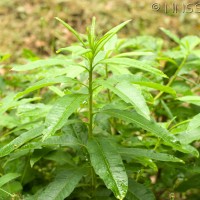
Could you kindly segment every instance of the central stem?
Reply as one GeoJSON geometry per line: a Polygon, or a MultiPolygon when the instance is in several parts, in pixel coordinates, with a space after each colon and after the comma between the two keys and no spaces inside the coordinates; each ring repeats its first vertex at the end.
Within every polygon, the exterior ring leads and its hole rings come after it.
{"type": "Polygon", "coordinates": [[[91,138],[93,134],[92,131],[93,133],[93,64],[92,66],[93,62],[93,58],[92,60],[90,60],[89,78],[89,88],[88,86],[89,94],[89,137],[91,138]]]}

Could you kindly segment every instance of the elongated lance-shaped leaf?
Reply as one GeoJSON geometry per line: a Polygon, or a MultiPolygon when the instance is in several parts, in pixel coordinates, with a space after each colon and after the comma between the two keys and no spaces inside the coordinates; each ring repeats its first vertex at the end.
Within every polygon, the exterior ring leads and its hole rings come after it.
{"type": "Polygon", "coordinates": [[[48,88],[53,92],[59,96],[62,97],[66,94],[65,93],[57,87],[55,86],[49,86],[48,88]]]}
{"type": "Polygon", "coordinates": [[[162,27],[163,28],[160,28],[165,34],[175,42],[178,44],[180,44],[180,39],[174,34],[168,30],[162,27]]]}
{"type": "Polygon", "coordinates": [[[85,44],[81,38],[77,31],[76,31],[68,24],[59,18],[57,17],[54,18],[56,19],[64,25],[70,32],[74,34],[74,35],[83,45],[84,47],[85,45],[85,44]]]}
{"type": "Polygon", "coordinates": [[[200,113],[198,114],[192,118],[190,122],[189,123],[189,124],[187,128],[187,132],[188,131],[198,128],[196,127],[200,127],[200,113]]]}
{"type": "Polygon", "coordinates": [[[40,149],[42,147],[51,147],[56,146],[71,147],[75,147],[83,145],[77,139],[77,138],[71,135],[63,135],[61,136],[53,136],[48,138],[44,141],[38,141],[30,142],[22,146],[19,150],[29,150],[40,149]]]}
{"type": "Polygon", "coordinates": [[[194,129],[192,129],[188,131],[187,129],[185,132],[179,133],[179,135],[177,137],[179,138],[180,142],[184,144],[188,144],[196,140],[199,140],[200,138],[200,127],[194,129]]]}
{"type": "Polygon", "coordinates": [[[176,95],[176,91],[170,87],[166,86],[156,83],[152,82],[138,81],[133,81],[130,83],[136,84],[150,88],[151,88],[162,91],[166,93],[172,94],[174,96],[176,95]]]}
{"type": "Polygon", "coordinates": [[[109,80],[103,81],[105,80],[98,80],[97,82],[104,87],[107,88],[113,92],[117,95],[127,103],[131,103],[135,108],[136,111],[143,116],[148,119],[150,119],[150,112],[148,107],[143,96],[142,95],[140,90],[136,88],[133,84],[126,82],[125,81],[117,84],[114,87],[112,84],[109,80]]]}
{"type": "Polygon", "coordinates": [[[142,116],[137,113],[133,111],[124,111],[115,109],[112,109],[108,110],[103,110],[102,112],[107,114],[125,121],[131,123],[133,123],[146,130],[153,134],[159,138],[163,139],[164,143],[174,148],[175,149],[185,153],[189,153],[193,154],[198,157],[199,155],[198,151],[196,149],[189,145],[182,145],[179,140],[178,138],[171,134],[170,133],[168,130],[160,126],[155,122],[152,120],[148,120],[142,116]]]}
{"type": "Polygon", "coordinates": [[[63,200],[70,195],[77,185],[81,179],[84,174],[85,174],[85,170],[81,168],[75,168],[71,169],[67,169],[60,172],[51,183],[47,186],[45,190],[41,192],[41,193],[37,199],[38,200],[63,200]]]}
{"type": "Polygon", "coordinates": [[[129,187],[128,192],[126,198],[128,200],[156,200],[156,199],[153,193],[150,189],[143,185],[131,179],[129,179],[129,187]]]}
{"type": "Polygon", "coordinates": [[[123,67],[123,66],[128,67],[132,67],[134,68],[143,70],[151,73],[157,76],[161,76],[166,78],[167,77],[162,71],[158,69],[153,67],[148,63],[142,62],[144,61],[140,61],[133,59],[128,58],[124,58],[112,57],[114,58],[105,59],[99,62],[102,63],[110,65],[119,65],[123,67]]]}
{"type": "Polygon", "coordinates": [[[95,48],[95,55],[98,54],[98,53],[109,40],[119,31],[127,24],[132,20],[128,20],[118,25],[110,30],[96,43],[95,48]]]}
{"type": "Polygon", "coordinates": [[[190,53],[194,48],[200,44],[200,37],[191,35],[187,36],[186,36],[182,38],[180,44],[181,42],[181,46],[185,48],[187,53],[188,49],[190,53]]]}
{"type": "Polygon", "coordinates": [[[32,85],[22,92],[19,92],[15,97],[15,98],[19,98],[23,96],[41,88],[49,86],[60,83],[74,83],[79,82],[74,79],[68,77],[62,76],[58,77],[52,78],[47,78],[39,81],[32,85]]]}
{"type": "Polygon", "coordinates": [[[121,200],[125,197],[128,187],[128,181],[124,166],[121,158],[117,150],[112,143],[109,142],[107,138],[98,138],[96,139],[90,139],[88,142],[87,148],[90,156],[91,163],[95,171],[100,177],[104,182],[107,187],[108,188],[112,190],[116,198],[121,200]]]}
{"type": "Polygon", "coordinates": [[[0,149],[0,157],[6,156],[7,155],[17,149],[24,144],[33,139],[43,134],[42,133],[42,132],[44,128],[43,126],[36,128],[28,131],[22,134],[0,149]]]}
{"type": "Polygon", "coordinates": [[[178,100],[193,104],[200,106],[200,96],[182,96],[184,97],[179,97],[178,100]]]}
{"type": "Polygon", "coordinates": [[[56,51],[56,53],[58,53],[68,51],[72,52],[73,56],[74,55],[80,56],[85,54],[89,52],[91,52],[91,50],[89,49],[85,49],[84,47],[78,46],[71,46],[69,47],[61,48],[56,51]]]}
{"type": "Polygon", "coordinates": [[[6,174],[0,177],[0,187],[1,187],[7,183],[19,177],[20,176],[22,175],[18,173],[9,173],[7,174],[6,174]]]}
{"type": "Polygon", "coordinates": [[[88,40],[91,48],[92,50],[94,46],[95,36],[95,31],[96,19],[94,16],[92,19],[92,24],[90,28],[88,30],[88,40]]]}
{"type": "Polygon", "coordinates": [[[80,105],[88,96],[89,95],[81,94],[70,94],[62,97],[57,100],[50,111],[47,115],[45,122],[46,129],[43,132],[43,140],[47,138],[48,136],[52,135],[65,124],[68,118],[80,105]]]}
{"type": "Polygon", "coordinates": [[[28,63],[24,65],[14,66],[12,69],[12,70],[17,71],[24,71],[31,70],[41,67],[57,66],[59,65],[63,66],[70,65],[74,65],[75,63],[71,61],[73,60],[66,59],[50,58],[51,59],[39,60],[28,63]]]}
{"type": "Polygon", "coordinates": [[[146,51],[148,52],[143,51],[145,52],[139,51],[136,51],[132,52],[128,52],[119,54],[114,57],[124,57],[139,56],[148,56],[148,55],[152,56],[155,54],[152,52],[150,52],[146,51]]]}
{"type": "Polygon", "coordinates": [[[143,76],[139,75],[127,74],[122,74],[124,75],[114,76],[111,78],[109,78],[110,81],[111,79],[114,84],[119,83],[125,80],[128,82],[135,84],[136,84],[150,88],[166,92],[167,93],[171,94],[175,96],[176,95],[176,91],[170,87],[168,86],[162,85],[158,83],[152,82],[148,79],[143,76]]]}
{"type": "Polygon", "coordinates": [[[21,105],[25,105],[27,103],[36,101],[41,100],[41,97],[37,97],[29,98],[18,100],[17,99],[15,94],[11,94],[13,95],[9,95],[3,99],[2,104],[0,107],[0,114],[1,114],[5,112],[10,109],[14,108],[21,105]]]}
{"type": "Polygon", "coordinates": [[[164,153],[160,153],[152,150],[136,148],[121,148],[123,147],[119,148],[119,153],[123,156],[131,158],[137,157],[142,159],[144,157],[156,160],[170,162],[183,162],[182,160],[172,155],[171,155],[164,153]]]}

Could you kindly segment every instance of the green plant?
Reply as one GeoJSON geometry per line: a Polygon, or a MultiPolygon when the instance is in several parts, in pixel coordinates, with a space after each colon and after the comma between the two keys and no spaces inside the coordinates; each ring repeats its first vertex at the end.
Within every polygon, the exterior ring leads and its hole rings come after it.
{"type": "MultiPolygon", "coordinates": [[[[180,39],[163,29],[165,33],[178,43],[178,47],[168,51],[162,52],[162,40],[144,36],[131,39],[118,39],[116,35],[129,21],[123,23],[113,28],[101,37],[97,37],[95,33],[95,18],[93,18],[91,27],[87,28],[87,35],[82,35],[78,33],[61,19],[57,18],[77,39],[79,43],[65,48],[61,48],[57,52],[63,54],[40,61],[36,56],[34,61],[27,64],[13,67],[13,71],[31,71],[20,76],[21,87],[25,89],[21,92],[8,93],[1,103],[0,113],[4,120],[1,127],[4,134],[1,139],[0,157],[2,157],[1,171],[3,175],[0,179],[1,195],[5,198],[19,198],[44,200],[83,199],[129,199],[152,200],[156,198],[151,188],[159,199],[162,195],[169,196],[167,192],[175,192],[169,190],[180,188],[182,184],[173,186],[178,179],[176,175],[178,168],[183,174],[187,167],[184,163],[193,158],[198,162],[199,151],[190,143],[199,139],[199,117],[198,110],[188,108],[189,117],[193,120],[186,119],[184,113],[178,113],[172,108],[177,107],[177,111],[188,107],[180,103],[184,101],[199,106],[200,98],[194,95],[199,89],[197,79],[196,88],[192,93],[180,89],[182,84],[192,87],[190,78],[185,77],[184,74],[188,75],[187,66],[199,66],[199,52],[194,49],[200,42],[198,37],[192,36],[180,39]],[[156,188],[151,182],[150,177],[156,179],[156,188]],[[159,68],[161,62],[164,62],[163,71],[159,68]],[[184,81],[180,83],[179,76],[184,81]]],[[[192,74],[195,78],[200,69],[195,68],[192,74]]],[[[13,77],[19,77],[14,73],[13,77]]]]}

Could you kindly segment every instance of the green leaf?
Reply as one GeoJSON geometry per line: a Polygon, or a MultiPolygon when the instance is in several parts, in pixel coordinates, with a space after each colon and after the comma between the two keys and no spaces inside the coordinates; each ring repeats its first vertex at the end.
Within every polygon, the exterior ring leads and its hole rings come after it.
{"type": "Polygon", "coordinates": [[[129,187],[128,192],[126,198],[128,200],[155,200],[155,197],[153,193],[150,189],[143,185],[131,179],[129,179],[129,187]]]}
{"type": "Polygon", "coordinates": [[[88,40],[91,48],[93,49],[94,45],[95,37],[95,31],[96,19],[94,16],[92,19],[92,24],[88,31],[88,40]]]}
{"type": "Polygon", "coordinates": [[[26,103],[33,102],[39,100],[41,100],[41,97],[37,97],[22,99],[19,101],[18,99],[17,101],[16,94],[10,94],[1,101],[0,112],[0,114],[2,114],[8,110],[16,107],[20,105],[25,105],[26,103]]]}
{"type": "Polygon", "coordinates": [[[11,107],[16,105],[16,101],[14,100],[15,94],[13,93],[9,94],[8,94],[5,98],[1,100],[0,105],[0,112],[1,114],[5,112],[11,107]]]}
{"type": "Polygon", "coordinates": [[[68,118],[80,105],[88,96],[89,95],[79,94],[68,94],[70,95],[66,95],[58,99],[55,103],[52,108],[47,115],[45,122],[46,129],[43,132],[43,140],[47,138],[48,136],[52,135],[65,124],[68,118]]]}
{"type": "Polygon", "coordinates": [[[47,78],[37,82],[22,92],[19,92],[15,97],[15,98],[19,98],[29,93],[39,89],[45,87],[60,83],[73,83],[78,82],[74,79],[72,79],[67,77],[61,76],[62,77],[48,78],[47,78]]]}
{"type": "Polygon", "coordinates": [[[36,128],[28,131],[22,134],[13,140],[9,143],[4,146],[0,149],[0,157],[6,156],[7,155],[16,149],[17,149],[24,144],[33,139],[41,135],[44,128],[43,126],[36,128]]]}
{"type": "Polygon", "coordinates": [[[188,189],[192,189],[196,188],[199,189],[200,187],[200,174],[196,174],[190,177],[184,181],[180,183],[180,184],[176,189],[176,191],[183,192],[187,191],[188,189]]]}
{"type": "Polygon", "coordinates": [[[119,31],[128,23],[132,20],[128,20],[118,25],[107,32],[96,44],[94,48],[95,48],[95,55],[98,54],[98,53],[111,38],[119,31]]]}
{"type": "Polygon", "coordinates": [[[39,60],[28,63],[27,64],[13,67],[12,70],[17,71],[24,71],[31,70],[41,67],[57,66],[59,65],[63,66],[75,64],[70,60],[68,59],[49,58],[51,59],[41,60],[39,60]]]}
{"type": "Polygon", "coordinates": [[[189,131],[197,128],[200,127],[200,114],[197,114],[197,115],[193,117],[191,121],[190,120],[189,124],[187,128],[187,131],[189,131]]]}
{"type": "Polygon", "coordinates": [[[0,62],[2,62],[8,59],[8,57],[9,59],[11,55],[10,54],[6,54],[4,55],[0,55],[0,62]]]}
{"type": "Polygon", "coordinates": [[[164,92],[167,93],[171,94],[175,96],[176,95],[176,91],[170,87],[166,86],[156,83],[152,82],[138,81],[132,81],[133,84],[136,84],[147,87],[159,90],[164,92]]]}
{"type": "Polygon", "coordinates": [[[170,31],[164,28],[160,28],[166,35],[178,44],[180,44],[180,39],[170,31]]]}
{"type": "Polygon", "coordinates": [[[136,51],[132,52],[128,52],[119,54],[114,57],[125,57],[140,56],[154,56],[154,53],[152,52],[147,52],[136,51]]]}
{"type": "Polygon", "coordinates": [[[178,98],[178,100],[193,104],[200,106],[200,96],[185,96],[178,98]]]}
{"type": "Polygon", "coordinates": [[[72,52],[72,54],[74,54],[78,56],[80,55],[80,56],[85,54],[89,52],[91,52],[91,50],[89,49],[85,49],[84,47],[78,46],[68,46],[70,47],[61,48],[55,52],[58,53],[68,51],[72,52]]]}
{"type": "Polygon", "coordinates": [[[19,177],[20,176],[22,175],[18,173],[9,173],[7,174],[6,174],[1,177],[0,178],[0,187],[1,187],[11,181],[19,177]]]}
{"type": "Polygon", "coordinates": [[[63,135],[61,136],[53,136],[47,139],[41,143],[43,147],[44,146],[53,146],[57,145],[64,146],[74,147],[82,144],[80,144],[80,141],[76,140],[78,139],[71,135],[63,135]]]}
{"type": "Polygon", "coordinates": [[[200,69],[199,64],[200,66],[199,62],[200,64],[200,59],[198,58],[199,59],[191,60],[192,61],[187,61],[183,67],[180,71],[180,74],[187,74],[193,70],[195,70],[199,72],[200,72],[200,69]]]}
{"type": "Polygon", "coordinates": [[[160,153],[153,150],[146,149],[132,148],[119,148],[119,153],[123,156],[129,157],[132,158],[136,157],[138,158],[142,158],[144,157],[156,160],[170,162],[182,162],[182,163],[184,162],[180,159],[175,157],[175,156],[164,153],[160,153]]]}
{"type": "MultiPolygon", "coordinates": [[[[123,75],[111,76],[113,77],[106,80],[110,80],[114,83],[113,84],[121,83],[119,82],[125,81],[142,86],[149,87],[147,88],[152,88],[158,90],[163,91],[167,93],[171,94],[175,96],[176,95],[176,91],[170,87],[162,85],[158,83],[148,81],[150,80],[140,75],[126,74],[121,74],[123,75]]],[[[98,83],[98,79],[96,79],[97,81],[98,83]]]]}
{"type": "Polygon", "coordinates": [[[121,200],[125,197],[128,187],[128,181],[125,169],[121,158],[117,151],[117,150],[107,138],[99,138],[97,139],[90,139],[88,142],[87,148],[90,156],[92,166],[93,166],[95,171],[100,177],[104,182],[107,187],[107,188],[112,190],[116,198],[121,200]]]}
{"type": "Polygon", "coordinates": [[[176,137],[171,134],[165,129],[152,120],[148,120],[142,116],[135,112],[118,110],[113,110],[109,109],[111,110],[103,110],[102,112],[118,118],[127,121],[125,122],[133,123],[146,130],[154,134],[158,137],[162,138],[165,141],[170,143],[175,142],[177,141],[176,137]]]}
{"type": "Polygon", "coordinates": [[[108,52],[114,50],[116,47],[118,39],[116,33],[104,46],[104,52],[108,52]]]}
{"type": "Polygon", "coordinates": [[[123,82],[119,83],[114,86],[113,86],[111,81],[107,80],[107,81],[102,80],[98,80],[97,83],[98,83],[104,87],[109,89],[117,95],[123,100],[127,103],[131,103],[134,107],[138,113],[145,117],[145,118],[150,119],[150,112],[148,106],[147,106],[144,98],[140,90],[135,87],[134,85],[127,82],[123,82]]]}
{"type": "Polygon", "coordinates": [[[43,190],[37,199],[38,200],[62,200],[69,196],[75,188],[81,179],[85,172],[86,171],[80,168],[74,168],[72,169],[67,169],[60,172],[59,173],[55,178],[53,182],[52,182],[46,187],[44,191],[43,190]]]}
{"type": "Polygon", "coordinates": [[[73,33],[76,38],[85,46],[85,45],[79,34],[68,24],[64,22],[64,21],[57,17],[54,18],[56,19],[60,22],[72,33],[73,33]]]}
{"type": "Polygon", "coordinates": [[[48,138],[44,141],[30,142],[21,147],[20,150],[28,150],[41,149],[42,146],[47,147],[59,146],[68,147],[77,147],[78,145],[82,145],[74,136],[70,135],[63,135],[59,136],[53,136],[48,138]]]}
{"type": "Polygon", "coordinates": [[[51,151],[51,149],[45,148],[41,149],[35,149],[32,155],[31,154],[30,163],[31,169],[36,162],[37,162],[43,157],[51,151]]]}
{"type": "Polygon", "coordinates": [[[191,36],[187,36],[181,39],[181,45],[185,48],[189,50],[191,52],[196,46],[200,44],[200,38],[197,36],[189,35],[191,36]]]}
{"type": "Polygon", "coordinates": [[[49,86],[48,88],[53,92],[59,96],[60,97],[62,97],[66,94],[58,88],[54,86],[49,86]]]}
{"type": "Polygon", "coordinates": [[[128,58],[124,58],[112,57],[114,58],[105,59],[99,62],[105,64],[117,65],[128,67],[132,67],[134,68],[143,70],[151,73],[157,76],[161,76],[166,78],[167,76],[161,71],[156,68],[153,67],[149,64],[142,61],[140,61],[133,59],[128,58]]]}
{"type": "Polygon", "coordinates": [[[108,110],[103,110],[102,112],[112,116],[123,120],[130,123],[133,123],[146,130],[153,134],[159,138],[164,139],[162,140],[166,142],[164,143],[182,152],[187,153],[191,153],[198,157],[199,154],[197,150],[191,146],[187,145],[181,145],[179,140],[175,136],[171,134],[164,128],[160,126],[155,122],[151,120],[148,120],[142,116],[135,112],[118,110],[116,109],[112,109],[108,110]]]}
{"type": "Polygon", "coordinates": [[[188,144],[196,140],[200,140],[200,127],[197,127],[199,128],[189,130],[188,132],[188,130],[179,134],[177,137],[178,137],[180,142],[184,144],[188,144]]]}

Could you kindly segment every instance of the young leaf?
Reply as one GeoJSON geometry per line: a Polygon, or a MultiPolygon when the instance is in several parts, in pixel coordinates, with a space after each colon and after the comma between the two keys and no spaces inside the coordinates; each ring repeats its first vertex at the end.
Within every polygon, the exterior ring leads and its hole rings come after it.
{"type": "Polygon", "coordinates": [[[175,157],[175,156],[164,153],[160,153],[152,150],[147,149],[131,148],[119,148],[119,153],[123,156],[129,157],[132,158],[136,157],[139,158],[143,159],[142,158],[144,157],[156,160],[170,162],[182,162],[182,163],[184,162],[180,159],[175,157]]]}
{"type": "Polygon", "coordinates": [[[84,47],[85,45],[85,44],[78,33],[76,32],[78,31],[76,31],[68,24],[64,22],[64,21],[57,17],[54,18],[56,19],[64,25],[70,32],[74,34],[74,35],[83,45],[84,47]]]}
{"type": "Polygon", "coordinates": [[[96,44],[94,48],[95,50],[95,55],[98,54],[98,53],[111,38],[119,31],[128,23],[132,20],[128,20],[124,22],[113,28],[106,33],[96,44]]]}
{"type": "Polygon", "coordinates": [[[122,66],[131,67],[143,70],[151,73],[157,76],[161,76],[166,78],[167,76],[161,71],[153,67],[147,63],[133,59],[128,58],[124,58],[112,57],[114,58],[105,59],[99,62],[101,63],[111,65],[118,65],[122,66]]]}
{"type": "Polygon", "coordinates": [[[43,140],[47,138],[48,136],[52,135],[65,124],[68,118],[80,105],[87,97],[87,95],[81,94],[69,94],[71,95],[66,95],[58,99],[55,103],[50,111],[47,115],[45,122],[46,129],[43,132],[43,140]]]}
{"type": "Polygon", "coordinates": [[[0,157],[6,156],[7,155],[27,142],[41,135],[44,128],[43,126],[36,128],[28,131],[22,134],[0,149],[0,157]]]}
{"type": "Polygon", "coordinates": [[[121,158],[117,151],[117,149],[105,138],[99,138],[97,139],[90,139],[88,142],[87,148],[90,156],[92,166],[93,166],[95,171],[100,177],[104,182],[107,187],[107,188],[112,190],[116,198],[121,200],[125,197],[128,187],[128,181],[124,166],[121,158]]]}
{"type": "Polygon", "coordinates": [[[160,28],[166,35],[178,44],[180,44],[180,39],[178,37],[168,30],[164,28],[160,28]]]}
{"type": "Polygon", "coordinates": [[[113,86],[111,82],[108,80],[106,81],[102,80],[98,80],[97,82],[104,87],[109,89],[117,95],[127,103],[131,103],[135,108],[137,112],[143,116],[148,119],[150,119],[150,112],[148,106],[147,106],[144,98],[141,93],[141,91],[134,86],[134,85],[127,82],[123,82],[119,83],[115,86],[113,86]]]}
{"type": "Polygon", "coordinates": [[[92,19],[92,24],[90,28],[89,29],[88,36],[88,40],[91,48],[93,49],[94,45],[95,37],[95,31],[96,19],[94,16],[92,19]]]}
{"type": "Polygon", "coordinates": [[[143,185],[139,183],[138,183],[132,179],[129,179],[129,187],[128,192],[126,198],[128,200],[155,200],[155,197],[153,193],[150,189],[143,185]]]}
{"type": "Polygon", "coordinates": [[[19,177],[20,176],[22,175],[18,173],[9,173],[7,174],[6,174],[0,177],[0,188],[7,183],[19,177]]]}
{"type": "Polygon", "coordinates": [[[57,66],[59,65],[63,66],[70,65],[74,65],[74,64],[71,60],[67,59],[50,58],[50,59],[43,60],[39,60],[28,63],[27,64],[13,67],[12,70],[17,71],[24,71],[31,70],[41,67],[57,66]]]}
{"type": "Polygon", "coordinates": [[[67,169],[60,172],[58,174],[55,178],[53,182],[52,182],[46,187],[44,191],[43,190],[37,199],[38,200],[62,200],[66,198],[70,195],[81,179],[85,172],[83,169],[79,168],[75,168],[71,169],[67,169]]]}

